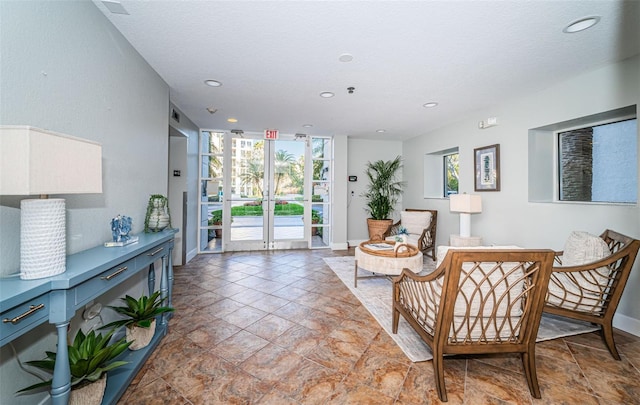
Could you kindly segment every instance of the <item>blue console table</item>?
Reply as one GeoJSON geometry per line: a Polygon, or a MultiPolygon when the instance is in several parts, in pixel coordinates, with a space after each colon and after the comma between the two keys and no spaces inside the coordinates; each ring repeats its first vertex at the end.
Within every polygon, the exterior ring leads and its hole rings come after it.
{"type": "MultiPolygon", "coordinates": [[[[166,230],[158,233],[140,234],[138,242],[127,246],[107,248],[100,246],[67,256],[65,272],[55,276],[34,280],[4,279],[0,280],[0,346],[13,341],[37,326],[47,322],[54,324],[57,329],[57,359],[68,359],[67,344],[67,328],[71,319],[80,308],[141,271],[148,270],[149,291],[153,291],[155,284],[155,262],[161,259],[160,292],[167,306],[171,306],[173,272],[171,256],[176,230],[166,230]]],[[[167,333],[167,322],[171,314],[167,313],[160,317],[153,340],[147,347],[136,351],[125,351],[118,360],[125,360],[128,364],[108,373],[106,391],[102,404],[115,404],[150,355],[167,333]]],[[[70,392],[70,375],[68,361],[56,361],[51,392],[52,402],[56,405],[67,405],[70,392]]]]}

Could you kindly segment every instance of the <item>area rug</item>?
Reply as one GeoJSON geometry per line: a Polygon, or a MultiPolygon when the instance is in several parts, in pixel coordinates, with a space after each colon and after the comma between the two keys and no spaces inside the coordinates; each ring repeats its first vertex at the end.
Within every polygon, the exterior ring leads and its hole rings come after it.
{"type": "MultiPolygon", "coordinates": [[[[392,285],[390,279],[383,278],[359,279],[358,288],[354,288],[354,257],[337,257],[335,258],[324,258],[326,263],[375,318],[388,334],[399,346],[411,361],[416,362],[431,360],[433,355],[428,347],[408,323],[401,316],[397,334],[392,334],[392,313],[391,309],[392,295],[392,285]]],[[[537,341],[543,341],[595,331],[599,328],[585,322],[573,321],[544,313],[540,324],[537,341]]],[[[424,274],[434,270],[435,264],[430,260],[426,260],[424,274]]],[[[365,275],[366,271],[359,271],[359,275],[365,275]]]]}

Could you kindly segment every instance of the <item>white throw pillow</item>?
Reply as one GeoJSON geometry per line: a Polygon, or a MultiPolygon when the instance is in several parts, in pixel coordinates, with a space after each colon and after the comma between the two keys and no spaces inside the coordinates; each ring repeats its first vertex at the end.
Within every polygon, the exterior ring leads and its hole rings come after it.
{"type": "Polygon", "coordinates": [[[609,256],[611,253],[607,244],[602,238],[584,231],[573,231],[568,238],[565,244],[562,257],[562,266],[572,266],[581,265],[593,262],[609,256]]]}
{"type": "Polygon", "coordinates": [[[401,226],[406,227],[408,234],[416,234],[420,235],[426,227],[427,229],[431,222],[431,212],[427,211],[401,211],[401,226]]]}
{"type": "MultiPolygon", "coordinates": [[[[546,300],[550,303],[570,309],[588,312],[599,311],[599,307],[602,303],[602,294],[606,289],[609,274],[609,270],[606,266],[597,269],[575,273],[567,273],[555,272],[549,284],[549,294],[546,300]],[[564,301],[559,297],[567,297],[568,301],[564,301]]],[[[562,266],[579,266],[603,259],[611,254],[608,246],[602,238],[582,231],[574,231],[570,235],[565,244],[562,257],[562,266]]]]}

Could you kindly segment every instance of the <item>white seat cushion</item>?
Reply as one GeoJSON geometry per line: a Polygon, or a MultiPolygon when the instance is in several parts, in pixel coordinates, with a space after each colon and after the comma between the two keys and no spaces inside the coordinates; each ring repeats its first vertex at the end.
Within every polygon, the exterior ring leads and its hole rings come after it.
{"type": "MultiPolygon", "coordinates": [[[[517,325],[522,312],[521,305],[522,298],[518,297],[513,300],[506,299],[498,299],[498,310],[492,304],[494,297],[503,298],[508,288],[514,288],[510,291],[522,291],[524,284],[524,268],[509,273],[506,279],[502,279],[503,274],[499,271],[493,272],[486,278],[482,272],[470,272],[474,268],[472,263],[463,264],[460,282],[461,286],[461,293],[456,299],[452,328],[461,332],[456,335],[460,336],[468,334],[471,339],[478,339],[482,334],[482,330],[485,329],[484,336],[488,339],[493,339],[498,335],[497,328],[501,326],[502,322],[509,322],[513,325],[517,325]],[[497,326],[493,324],[483,325],[479,322],[488,320],[495,308],[497,326]],[[483,302],[486,298],[487,300],[483,308],[483,302]],[[465,315],[470,314],[469,320],[465,315]],[[468,319],[471,324],[467,324],[468,319]]],[[[450,249],[459,250],[470,250],[523,249],[517,246],[496,246],[462,247],[439,246],[437,250],[437,265],[439,266],[450,249]]],[[[482,262],[481,266],[486,271],[497,266],[496,262],[482,262]]],[[[512,331],[507,326],[500,335],[501,338],[508,339],[512,331]]],[[[505,262],[501,265],[505,270],[514,268],[518,263],[505,262]]]]}

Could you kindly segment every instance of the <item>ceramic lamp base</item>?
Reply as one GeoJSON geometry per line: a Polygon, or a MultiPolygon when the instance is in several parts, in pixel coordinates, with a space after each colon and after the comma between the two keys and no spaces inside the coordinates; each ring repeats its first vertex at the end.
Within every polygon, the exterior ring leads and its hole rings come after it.
{"type": "Polygon", "coordinates": [[[20,278],[25,280],[43,278],[63,273],[66,269],[66,241],[65,218],[66,212],[64,199],[30,199],[21,201],[20,270],[20,278]]]}

